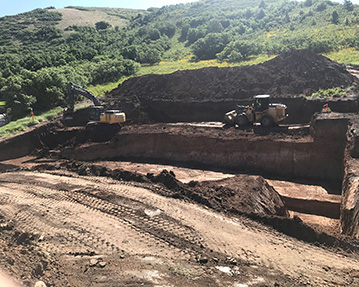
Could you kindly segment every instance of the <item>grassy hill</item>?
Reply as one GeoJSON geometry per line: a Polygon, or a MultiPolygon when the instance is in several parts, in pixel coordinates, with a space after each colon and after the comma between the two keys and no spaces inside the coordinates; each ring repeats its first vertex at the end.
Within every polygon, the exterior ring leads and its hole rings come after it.
{"type": "Polygon", "coordinates": [[[123,28],[129,24],[131,19],[139,14],[144,14],[148,13],[144,10],[139,10],[116,8],[91,8],[70,6],[63,9],[48,9],[48,11],[53,12],[57,12],[61,14],[62,18],[56,27],[64,31],[67,27],[75,25],[78,26],[90,26],[95,27],[96,22],[104,21],[108,22],[112,27],[116,27],[123,28]]]}
{"type": "Polygon", "coordinates": [[[359,7],[346,0],[344,5],[326,0],[307,0],[303,1],[279,0],[204,0],[193,3],[173,5],[145,10],[98,8],[70,7],[63,9],[39,9],[25,13],[0,18],[0,99],[5,100],[9,114],[15,119],[27,112],[29,107],[33,107],[36,111],[44,111],[66,103],[66,82],[72,81],[84,86],[107,85],[136,74],[171,72],[180,69],[219,65],[240,65],[260,62],[291,49],[309,49],[346,63],[358,64],[359,54],[359,7]]]}

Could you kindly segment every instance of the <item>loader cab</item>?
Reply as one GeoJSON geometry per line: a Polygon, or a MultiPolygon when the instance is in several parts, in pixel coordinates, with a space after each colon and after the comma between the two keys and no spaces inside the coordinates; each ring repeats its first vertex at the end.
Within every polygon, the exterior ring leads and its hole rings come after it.
{"type": "Polygon", "coordinates": [[[269,100],[270,96],[268,95],[258,95],[254,96],[254,108],[255,112],[262,112],[268,109],[269,109],[269,100]]]}

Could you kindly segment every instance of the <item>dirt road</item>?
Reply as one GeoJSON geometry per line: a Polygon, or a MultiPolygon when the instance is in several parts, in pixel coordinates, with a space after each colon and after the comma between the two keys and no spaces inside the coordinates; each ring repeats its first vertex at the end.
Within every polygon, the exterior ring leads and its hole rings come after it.
{"type": "Polygon", "coordinates": [[[82,177],[72,174],[25,172],[0,173],[0,209],[1,229],[11,235],[0,239],[3,262],[7,272],[20,279],[28,286],[41,279],[50,286],[169,286],[305,286],[357,286],[359,282],[359,264],[355,256],[310,245],[288,237],[258,223],[242,218],[231,218],[187,202],[161,196],[152,192],[146,185],[127,183],[96,177],[82,177]],[[32,266],[20,269],[30,256],[40,256],[32,266]],[[14,251],[20,249],[21,258],[16,257],[14,251]],[[5,247],[13,244],[12,251],[5,247]]]}

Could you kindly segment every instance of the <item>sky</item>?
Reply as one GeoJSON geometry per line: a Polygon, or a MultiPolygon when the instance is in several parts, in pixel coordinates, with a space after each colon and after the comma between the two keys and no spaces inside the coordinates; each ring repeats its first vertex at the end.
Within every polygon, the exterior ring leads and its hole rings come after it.
{"type": "MultiPolygon", "coordinates": [[[[8,15],[14,15],[20,13],[27,12],[33,10],[37,8],[45,8],[50,6],[54,6],[57,8],[62,8],[68,6],[100,7],[126,8],[141,9],[146,9],[150,7],[161,7],[167,5],[183,3],[194,2],[199,0],[131,0],[72,0],[6,0],[0,0],[0,17],[8,15]]],[[[359,0],[352,0],[352,3],[359,4],[359,0]]],[[[343,0],[332,0],[334,1],[343,3],[343,0]]]]}
{"type": "Polygon", "coordinates": [[[0,17],[8,15],[14,15],[20,13],[27,12],[33,10],[37,8],[45,8],[51,6],[58,8],[63,8],[67,6],[101,7],[122,8],[145,9],[152,7],[161,7],[167,5],[185,3],[191,2],[195,2],[197,0],[128,0],[63,0],[0,0],[0,17]]]}

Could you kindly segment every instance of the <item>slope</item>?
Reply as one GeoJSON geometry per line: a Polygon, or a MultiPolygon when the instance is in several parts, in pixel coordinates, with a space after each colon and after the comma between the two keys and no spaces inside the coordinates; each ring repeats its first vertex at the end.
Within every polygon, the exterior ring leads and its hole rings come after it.
{"type": "Polygon", "coordinates": [[[147,12],[143,10],[137,10],[117,8],[96,8],[74,7],[70,6],[63,9],[47,9],[51,12],[58,12],[62,14],[62,19],[57,25],[58,29],[64,30],[70,26],[76,25],[79,26],[90,26],[94,27],[97,22],[104,21],[109,23],[112,27],[116,27],[123,28],[129,24],[132,17],[136,16],[139,14],[146,14],[147,12]]]}

